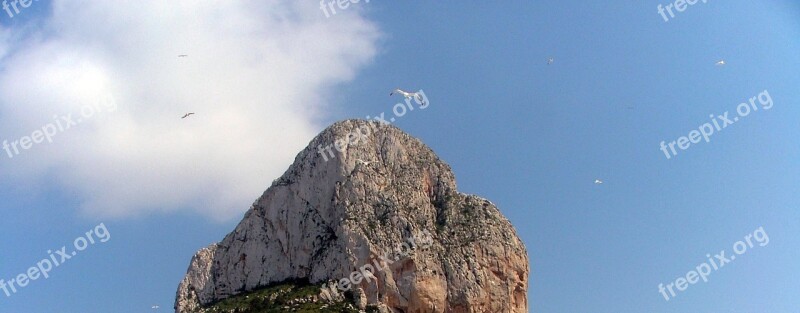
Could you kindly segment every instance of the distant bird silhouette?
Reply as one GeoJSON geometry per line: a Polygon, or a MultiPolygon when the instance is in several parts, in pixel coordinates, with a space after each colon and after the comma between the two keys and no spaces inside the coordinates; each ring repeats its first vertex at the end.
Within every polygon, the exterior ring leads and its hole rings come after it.
{"type": "Polygon", "coordinates": [[[415,92],[413,93],[409,92],[399,89],[395,89],[394,91],[390,93],[390,97],[396,93],[402,95],[404,98],[409,99],[413,99],[411,98],[417,99],[420,103],[424,103],[424,102],[419,92],[415,92]]]}
{"type": "Polygon", "coordinates": [[[722,66],[726,65],[726,61],[725,60],[721,60],[717,62],[716,65],[718,66],[722,66]]]}
{"type": "Polygon", "coordinates": [[[597,185],[602,184],[603,184],[603,181],[602,181],[598,179],[597,178],[594,182],[594,184],[599,184],[597,185]]]}
{"type": "Polygon", "coordinates": [[[552,57],[550,57],[547,62],[548,65],[550,65],[554,63],[554,58],[552,57]]]}
{"type": "Polygon", "coordinates": [[[184,54],[180,54],[182,55],[178,55],[179,58],[188,57],[188,55],[184,54]]]}
{"type": "Polygon", "coordinates": [[[182,117],[180,118],[184,119],[190,116],[196,114],[194,113],[188,113],[186,114],[182,117]]]}

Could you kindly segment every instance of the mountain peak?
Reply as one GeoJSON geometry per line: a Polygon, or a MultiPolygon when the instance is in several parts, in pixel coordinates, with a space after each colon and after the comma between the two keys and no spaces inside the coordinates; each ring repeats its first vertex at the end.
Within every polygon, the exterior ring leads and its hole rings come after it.
{"type": "Polygon", "coordinates": [[[457,192],[452,169],[423,143],[395,127],[373,121],[345,120],[334,124],[321,132],[298,156],[286,172],[276,180],[253,205],[236,228],[220,242],[199,251],[194,257],[177,293],[175,308],[177,313],[216,312],[214,306],[221,301],[290,282],[306,282],[320,292],[291,304],[275,302],[275,305],[317,305],[344,301],[359,309],[373,308],[379,312],[527,312],[528,259],[525,247],[509,222],[489,200],[457,192]]]}

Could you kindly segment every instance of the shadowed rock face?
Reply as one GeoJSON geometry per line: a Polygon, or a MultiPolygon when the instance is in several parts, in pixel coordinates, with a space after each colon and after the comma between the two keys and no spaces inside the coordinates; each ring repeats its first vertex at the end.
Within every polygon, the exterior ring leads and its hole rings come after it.
{"type": "Polygon", "coordinates": [[[351,289],[360,307],[370,305],[382,312],[528,312],[527,295],[529,263],[525,247],[510,223],[490,201],[475,196],[458,193],[452,170],[425,145],[395,127],[361,120],[348,120],[334,124],[317,136],[296,158],[294,163],[253,205],[236,228],[220,242],[199,251],[192,260],[186,276],[179,285],[175,306],[177,313],[195,312],[214,302],[261,287],[292,280],[304,280],[317,284],[340,280],[367,264],[381,265],[382,269],[374,271],[374,279],[362,280],[351,289]],[[429,233],[429,243],[397,259],[386,260],[379,257],[422,232],[429,233]]]}

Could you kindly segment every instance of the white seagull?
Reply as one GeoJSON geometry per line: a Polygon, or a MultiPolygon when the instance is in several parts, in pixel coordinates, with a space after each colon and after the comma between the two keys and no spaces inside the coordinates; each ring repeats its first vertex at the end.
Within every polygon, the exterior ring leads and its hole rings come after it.
{"type": "Polygon", "coordinates": [[[419,92],[415,92],[413,93],[409,92],[399,89],[395,89],[394,91],[390,93],[390,97],[396,93],[402,95],[404,98],[409,99],[413,99],[411,98],[417,99],[420,103],[424,103],[424,102],[419,92]]]}
{"type": "Polygon", "coordinates": [[[722,66],[726,65],[726,61],[725,60],[721,60],[717,62],[716,65],[718,66],[722,66]]]}
{"type": "Polygon", "coordinates": [[[547,62],[548,65],[550,65],[554,63],[554,58],[552,57],[550,57],[547,62]]]}
{"type": "Polygon", "coordinates": [[[156,310],[160,308],[160,306],[156,305],[155,305],[150,308],[156,310]]]}
{"type": "Polygon", "coordinates": [[[369,166],[370,163],[372,163],[372,161],[368,162],[364,161],[360,159],[357,159],[356,162],[356,164],[364,164],[365,166],[369,166]]]}
{"type": "Polygon", "coordinates": [[[603,181],[602,181],[598,179],[597,178],[594,182],[594,184],[599,184],[597,185],[602,184],[603,184],[603,181]]]}

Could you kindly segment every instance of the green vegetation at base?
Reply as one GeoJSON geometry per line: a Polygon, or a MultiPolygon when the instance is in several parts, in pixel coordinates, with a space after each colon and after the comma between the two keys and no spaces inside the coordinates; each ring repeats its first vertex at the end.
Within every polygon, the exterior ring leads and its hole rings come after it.
{"type": "MultiPolygon", "coordinates": [[[[350,298],[341,302],[331,303],[321,300],[317,300],[321,290],[321,285],[312,285],[305,282],[298,282],[286,282],[262,288],[249,292],[244,293],[222,300],[202,309],[198,313],[280,313],[287,312],[310,313],[360,313],[350,298]]],[[[377,312],[376,308],[367,308],[366,312],[377,312]]]]}

